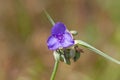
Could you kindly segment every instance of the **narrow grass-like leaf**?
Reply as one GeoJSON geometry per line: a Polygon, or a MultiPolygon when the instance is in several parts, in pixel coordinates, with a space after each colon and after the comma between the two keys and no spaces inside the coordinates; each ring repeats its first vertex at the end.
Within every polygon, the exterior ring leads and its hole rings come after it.
{"type": "Polygon", "coordinates": [[[45,9],[44,10],[44,11],[48,19],[53,26],[55,23],[54,21],[45,9]]]}
{"type": "Polygon", "coordinates": [[[85,42],[81,40],[75,40],[75,44],[78,44],[83,46],[96,53],[106,58],[107,59],[111,60],[111,61],[116,63],[119,64],[120,64],[120,61],[119,61],[115,59],[103,52],[99,50],[85,42]]]}

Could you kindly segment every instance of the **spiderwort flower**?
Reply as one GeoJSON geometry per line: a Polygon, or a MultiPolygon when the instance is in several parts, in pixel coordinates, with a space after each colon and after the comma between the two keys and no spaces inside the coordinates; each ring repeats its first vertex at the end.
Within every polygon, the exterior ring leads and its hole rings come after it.
{"type": "Polygon", "coordinates": [[[47,43],[49,49],[52,50],[56,50],[62,48],[66,48],[71,46],[74,45],[74,41],[72,36],[70,32],[69,32],[64,24],[60,22],[57,22],[53,27],[51,32],[51,36],[48,38],[47,43]]]}

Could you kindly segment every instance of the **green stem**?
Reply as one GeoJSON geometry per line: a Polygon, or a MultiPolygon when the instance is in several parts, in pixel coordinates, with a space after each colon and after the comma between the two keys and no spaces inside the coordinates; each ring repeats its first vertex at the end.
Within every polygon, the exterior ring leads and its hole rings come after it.
{"type": "Polygon", "coordinates": [[[109,60],[110,60],[115,63],[120,64],[120,61],[117,60],[113,58],[105,53],[104,53],[101,51],[92,46],[85,42],[81,40],[75,40],[75,44],[78,44],[83,46],[96,53],[104,57],[109,60]]]}
{"type": "MultiPolygon", "coordinates": [[[[59,60],[56,59],[56,56],[55,58],[55,62],[54,67],[50,80],[54,80],[54,79],[56,75],[57,70],[58,68],[59,60]]],[[[46,15],[51,24],[54,26],[55,22],[54,21],[45,9],[44,8],[44,12],[46,15]]],[[[59,58],[59,55],[58,56],[59,58]]]]}
{"type": "Polygon", "coordinates": [[[54,80],[55,78],[58,67],[59,62],[60,61],[56,60],[54,66],[54,67],[50,80],[54,80]]]}

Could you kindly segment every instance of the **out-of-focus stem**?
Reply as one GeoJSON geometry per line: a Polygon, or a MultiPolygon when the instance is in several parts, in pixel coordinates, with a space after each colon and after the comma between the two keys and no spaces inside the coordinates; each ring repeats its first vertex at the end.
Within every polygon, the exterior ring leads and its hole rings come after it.
{"type": "Polygon", "coordinates": [[[50,80],[54,80],[55,78],[58,67],[59,62],[60,61],[56,60],[54,66],[54,67],[50,80]]]}

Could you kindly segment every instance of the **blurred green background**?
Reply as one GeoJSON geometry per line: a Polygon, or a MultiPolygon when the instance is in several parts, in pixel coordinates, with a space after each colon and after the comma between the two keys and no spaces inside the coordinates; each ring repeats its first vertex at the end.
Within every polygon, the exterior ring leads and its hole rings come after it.
{"type": "MultiPolygon", "coordinates": [[[[49,80],[51,75],[54,63],[54,60],[53,56],[52,51],[48,50],[46,43],[47,38],[50,34],[50,30],[52,26],[43,11],[43,8],[45,8],[55,21],[60,21],[64,23],[65,23],[69,30],[77,30],[79,33],[77,37],[76,35],[76,39],[80,39],[85,41],[89,43],[95,47],[107,53],[117,59],[120,60],[120,0],[0,0],[0,80],[49,80]]],[[[56,80],[120,80],[120,65],[118,65],[105,59],[102,57],[90,51],[85,48],[81,47],[84,51],[84,54],[82,54],[80,59],[75,63],[74,62],[70,65],[61,62],[56,76],[56,80]]]]}

